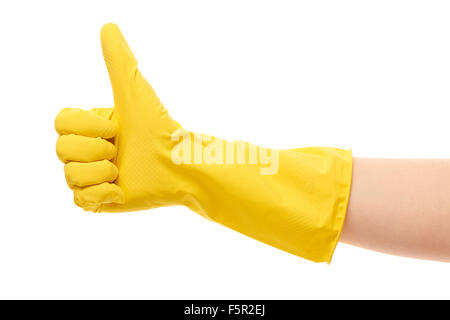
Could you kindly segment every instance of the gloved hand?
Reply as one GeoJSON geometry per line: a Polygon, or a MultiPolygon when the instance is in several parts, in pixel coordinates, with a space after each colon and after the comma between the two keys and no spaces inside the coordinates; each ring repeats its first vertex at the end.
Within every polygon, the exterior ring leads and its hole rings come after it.
{"type": "Polygon", "coordinates": [[[59,136],[56,148],[58,157],[65,163],[66,180],[74,192],[74,202],[85,210],[104,212],[141,210],[172,205],[184,205],[203,216],[275,247],[316,262],[330,261],[344,222],[350,189],[352,165],[352,152],[333,148],[309,148],[285,150],[274,150],[262,148],[240,141],[228,141],[187,131],[171,118],[150,85],[138,70],[136,60],[117,26],[113,24],[106,24],[101,30],[102,48],[114,95],[114,108],[85,111],[78,109],[63,109],[54,121],[59,136]]]}

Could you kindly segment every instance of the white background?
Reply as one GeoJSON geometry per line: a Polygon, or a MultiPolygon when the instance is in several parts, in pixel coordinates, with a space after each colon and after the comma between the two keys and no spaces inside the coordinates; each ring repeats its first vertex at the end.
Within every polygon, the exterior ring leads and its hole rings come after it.
{"type": "Polygon", "coordinates": [[[450,3],[446,1],[190,1],[79,1],[69,3],[65,1],[3,1],[0,5],[0,78],[1,136],[0,235],[0,298],[293,298],[450,298],[450,264],[394,257],[339,244],[331,265],[315,264],[270,247],[206,220],[181,206],[131,214],[93,214],[84,212],[72,203],[72,194],[65,183],[62,166],[55,154],[54,117],[62,107],[110,107],[113,101],[99,40],[100,27],[107,22],[118,23],[140,63],[140,68],[173,116],[186,128],[230,139],[242,139],[269,147],[333,146],[353,149],[355,156],[449,158],[450,60],[450,3]]]}

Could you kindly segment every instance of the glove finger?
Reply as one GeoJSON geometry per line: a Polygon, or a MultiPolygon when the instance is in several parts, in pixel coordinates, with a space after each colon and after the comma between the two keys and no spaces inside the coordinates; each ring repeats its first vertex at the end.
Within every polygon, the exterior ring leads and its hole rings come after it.
{"type": "Polygon", "coordinates": [[[107,160],[102,160],[100,161],[90,162],[86,163],[80,162],[70,162],[66,164],[64,168],[65,172],[66,181],[71,188],[76,187],[83,187],[91,185],[99,184],[105,182],[113,182],[117,178],[118,172],[118,168],[111,162],[107,160]]]}
{"type": "Polygon", "coordinates": [[[57,154],[60,160],[66,163],[70,161],[83,162],[90,162],[107,159],[108,160],[112,159],[116,153],[116,149],[113,144],[101,138],[95,138],[82,136],[73,134],[63,135],[58,137],[56,147],[57,154]]]}
{"type": "Polygon", "coordinates": [[[101,184],[90,186],[83,188],[74,188],[74,202],[79,206],[85,209],[92,211],[99,211],[102,204],[115,203],[124,203],[124,198],[123,193],[120,187],[115,184],[105,182],[101,184]]]}
{"type": "Polygon", "coordinates": [[[112,121],[101,115],[105,115],[105,111],[111,113],[113,108],[103,109],[102,113],[96,111],[102,109],[84,110],[76,108],[65,108],[59,112],[55,120],[55,130],[61,135],[74,134],[91,137],[101,137],[107,139],[114,137],[117,132],[117,127],[112,121]]]}
{"type": "Polygon", "coordinates": [[[114,94],[115,96],[118,86],[122,83],[130,83],[135,75],[137,68],[137,62],[123,35],[117,25],[112,23],[108,23],[103,26],[100,32],[102,49],[105,61],[113,88],[114,94]]]}

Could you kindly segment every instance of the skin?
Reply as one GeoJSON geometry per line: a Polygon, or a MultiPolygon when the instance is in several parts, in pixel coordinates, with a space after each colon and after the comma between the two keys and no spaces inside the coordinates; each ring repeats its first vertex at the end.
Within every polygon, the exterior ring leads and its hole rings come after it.
{"type": "Polygon", "coordinates": [[[442,159],[390,159],[354,158],[352,186],[347,215],[340,241],[360,247],[389,254],[417,258],[450,262],[450,160],[442,159]]]}

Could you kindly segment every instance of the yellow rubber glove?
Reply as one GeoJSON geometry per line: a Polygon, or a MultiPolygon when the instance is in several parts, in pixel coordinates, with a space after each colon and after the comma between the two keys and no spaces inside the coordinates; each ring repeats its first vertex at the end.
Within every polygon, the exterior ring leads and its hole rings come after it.
{"type": "Polygon", "coordinates": [[[107,24],[101,30],[102,48],[114,95],[114,108],[85,111],[78,109],[63,109],[54,121],[59,136],[56,147],[58,156],[64,163],[67,182],[74,192],[75,203],[86,210],[101,212],[133,211],[172,205],[184,205],[203,216],[263,242],[291,253],[316,262],[330,261],[341,231],[345,217],[351,184],[352,160],[351,152],[333,148],[309,148],[286,150],[274,150],[257,147],[248,143],[224,140],[187,131],[171,118],[152,88],[137,68],[137,62],[116,24],[107,24]]]}

